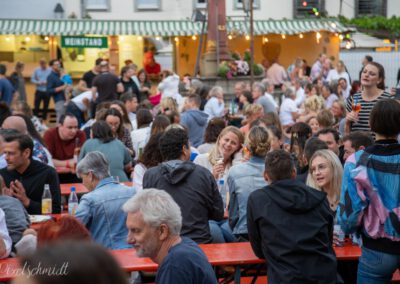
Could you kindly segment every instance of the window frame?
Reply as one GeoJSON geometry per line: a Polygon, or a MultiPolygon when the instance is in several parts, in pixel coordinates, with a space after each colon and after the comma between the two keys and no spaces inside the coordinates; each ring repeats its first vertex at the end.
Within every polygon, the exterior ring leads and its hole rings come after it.
{"type": "Polygon", "coordinates": [[[201,3],[197,2],[200,0],[194,0],[193,3],[193,8],[196,9],[204,10],[208,8],[207,7],[208,2],[209,1],[205,0],[205,3],[201,3]]]}
{"type": "MultiPolygon", "coordinates": [[[[377,15],[387,17],[387,9],[388,5],[387,0],[382,0],[382,2],[381,13],[377,14],[376,11],[376,10],[372,13],[367,14],[361,13],[360,14],[359,7],[360,0],[355,0],[355,17],[368,16],[377,15]]],[[[378,0],[374,0],[372,1],[376,1],[378,0]]]]}
{"type": "Polygon", "coordinates": [[[96,12],[97,11],[110,11],[111,9],[110,4],[110,0],[104,0],[105,4],[105,7],[90,7],[88,2],[90,1],[88,0],[84,0],[85,10],[88,11],[96,12]]]}
{"type": "MultiPolygon", "coordinates": [[[[243,5],[242,1],[244,0],[234,0],[233,3],[233,10],[243,10],[243,5]]],[[[253,0],[253,10],[257,10],[261,9],[260,0],[253,0]]]]}
{"type": "Polygon", "coordinates": [[[135,2],[135,6],[134,4],[135,10],[136,11],[142,11],[140,12],[147,11],[161,11],[162,9],[161,4],[161,0],[156,0],[157,2],[157,7],[153,6],[155,7],[148,6],[150,7],[140,7],[140,5],[139,1],[147,1],[145,0],[134,0],[135,2]]]}

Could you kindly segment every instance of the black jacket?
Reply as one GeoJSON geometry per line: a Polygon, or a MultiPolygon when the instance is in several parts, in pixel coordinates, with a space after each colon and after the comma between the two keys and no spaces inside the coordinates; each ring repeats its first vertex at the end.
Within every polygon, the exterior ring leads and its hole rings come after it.
{"type": "Polygon", "coordinates": [[[30,164],[23,174],[21,174],[14,170],[9,171],[6,167],[0,170],[0,174],[4,179],[6,186],[9,187],[11,181],[18,180],[22,183],[25,189],[27,197],[31,200],[29,205],[26,209],[29,214],[41,214],[41,201],[45,183],[49,185],[52,197],[52,213],[61,213],[61,198],[60,187],[57,173],[56,173],[55,169],[41,162],[31,159],[30,164]]]}
{"type": "Polygon", "coordinates": [[[314,283],[325,284],[336,283],[336,257],[332,245],[333,216],[330,210],[325,193],[311,188],[296,180],[280,180],[254,192],[249,196],[247,213],[249,238],[254,252],[258,257],[267,259],[268,269],[268,282],[273,284],[278,283],[287,283],[296,284],[305,283],[310,284],[314,283]]]}
{"type": "Polygon", "coordinates": [[[183,221],[181,235],[188,237],[198,243],[210,243],[212,240],[209,227],[208,220],[222,220],[224,211],[222,199],[219,193],[217,185],[214,178],[208,170],[189,161],[184,162],[175,160],[162,163],[161,165],[148,169],[145,174],[143,180],[143,188],[153,188],[162,189],[169,193],[180,207],[181,209],[183,221]]]}

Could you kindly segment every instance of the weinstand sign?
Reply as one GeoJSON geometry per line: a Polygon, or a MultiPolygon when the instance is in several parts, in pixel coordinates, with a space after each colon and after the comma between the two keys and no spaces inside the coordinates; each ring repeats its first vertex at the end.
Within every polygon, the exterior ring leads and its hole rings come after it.
{"type": "Polygon", "coordinates": [[[61,39],[61,46],[65,48],[108,48],[108,44],[107,37],[90,37],[80,36],[82,37],[76,36],[62,36],[61,39]]]}

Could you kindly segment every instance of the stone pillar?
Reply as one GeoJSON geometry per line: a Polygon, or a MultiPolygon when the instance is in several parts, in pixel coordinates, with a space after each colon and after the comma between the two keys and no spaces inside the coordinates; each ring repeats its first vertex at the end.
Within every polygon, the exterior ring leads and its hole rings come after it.
{"type": "Polygon", "coordinates": [[[217,72],[218,64],[223,61],[230,59],[227,46],[226,16],[225,0],[209,0],[208,3],[207,34],[207,41],[206,52],[202,55],[201,62],[200,71],[202,76],[209,77],[216,76],[217,72]]]}

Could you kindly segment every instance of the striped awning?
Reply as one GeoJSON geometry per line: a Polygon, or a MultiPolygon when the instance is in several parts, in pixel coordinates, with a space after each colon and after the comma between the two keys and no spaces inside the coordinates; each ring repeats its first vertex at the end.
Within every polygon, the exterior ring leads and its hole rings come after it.
{"type": "MultiPolygon", "coordinates": [[[[187,20],[149,21],[106,20],[39,20],[17,19],[0,19],[0,34],[27,35],[31,34],[40,35],[85,35],[89,34],[98,35],[130,35],[153,36],[187,36],[201,34],[201,23],[187,20]]],[[[304,20],[258,20],[254,21],[254,35],[281,34],[295,34],[316,31],[343,32],[354,31],[350,28],[346,27],[335,20],[309,19],[304,20]]],[[[249,34],[249,22],[241,20],[227,20],[227,33],[234,33],[249,34]]]]}
{"type": "MultiPolygon", "coordinates": [[[[325,31],[335,33],[355,32],[354,28],[347,27],[342,24],[338,21],[334,19],[297,19],[295,20],[258,20],[254,21],[254,35],[281,34],[290,35],[310,32],[325,31]]],[[[248,21],[227,21],[227,29],[228,33],[249,34],[250,29],[250,25],[248,21]]]]}

